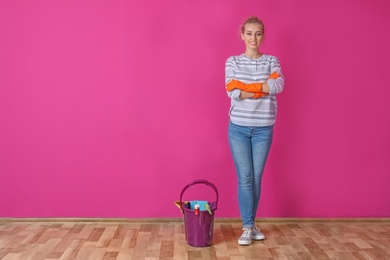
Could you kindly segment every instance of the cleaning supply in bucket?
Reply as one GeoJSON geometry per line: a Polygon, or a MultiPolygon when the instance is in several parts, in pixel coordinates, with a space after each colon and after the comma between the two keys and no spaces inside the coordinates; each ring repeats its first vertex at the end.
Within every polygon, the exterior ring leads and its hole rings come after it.
{"type": "Polygon", "coordinates": [[[182,191],[180,197],[180,201],[176,201],[175,205],[179,207],[184,216],[184,222],[186,238],[188,245],[198,247],[211,246],[213,238],[214,213],[217,208],[218,196],[218,191],[215,185],[211,183],[206,180],[196,180],[186,186],[182,191]],[[204,184],[211,187],[215,191],[217,199],[214,201],[193,200],[185,202],[182,200],[184,192],[191,186],[195,185],[197,184],[204,184]]]}

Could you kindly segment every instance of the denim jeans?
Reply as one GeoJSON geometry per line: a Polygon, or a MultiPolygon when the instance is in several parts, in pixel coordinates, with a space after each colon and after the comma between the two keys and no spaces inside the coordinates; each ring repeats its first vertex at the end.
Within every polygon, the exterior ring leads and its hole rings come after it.
{"type": "Polygon", "coordinates": [[[250,228],[254,227],[257,210],[260,198],[262,177],[266,161],[268,156],[272,141],[273,133],[273,125],[262,127],[252,127],[236,125],[230,121],[229,126],[228,135],[229,143],[233,158],[237,176],[238,184],[238,199],[243,228],[250,228]]]}

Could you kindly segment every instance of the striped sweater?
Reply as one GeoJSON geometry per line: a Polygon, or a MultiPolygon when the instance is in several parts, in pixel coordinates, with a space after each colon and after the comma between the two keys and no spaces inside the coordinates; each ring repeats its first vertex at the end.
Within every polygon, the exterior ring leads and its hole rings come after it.
{"type": "Polygon", "coordinates": [[[284,88],[284,78],[279,61],[275,56],[264,54],[259,59],[250,59],[243,54],[238,56],[232,56],[227,59],[225,69],[225,87],[233,78],[246,84],[258,82],[264,82],[267,80],[270,90],[270,94],[258,99],[240,99],[239,96],[242,90],[236,89],[227,93],[231,100],[231,106],[229,111],[229,115],[232,122],[238,125],[247,126],[267,126],[272,125],[275,123],[277,111],[277,105],[276,94],[281,93],[284,88]],[[278,72],[281,76],[276,79],[268,79],[272,72],[278,72]]]}

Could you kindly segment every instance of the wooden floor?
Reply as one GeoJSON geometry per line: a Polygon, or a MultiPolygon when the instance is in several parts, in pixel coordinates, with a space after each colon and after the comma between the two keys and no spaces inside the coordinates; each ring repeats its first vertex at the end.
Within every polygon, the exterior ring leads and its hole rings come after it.
{"type": "Polygon", "coordinates": [[[84,222],[80,221],[0,221],[0,259],[4,260],[13,259],[79,259],[83,260],[116,259],[225,259],[344,259],[390,259],[390,220],[380,221],[282,221],[265,221],[259,225],[266,237],[266,241],[255,241],[249,246],[238,246],[237,239],[241,234],[241,226],[238,221],[222,220],[216,219],[214,225],[213,245],[209,247],[197,248],[188,246],[185,237],[183,220],[178,220],[153,221],[149,220],[141,221],[88,221],[84,222]]]}

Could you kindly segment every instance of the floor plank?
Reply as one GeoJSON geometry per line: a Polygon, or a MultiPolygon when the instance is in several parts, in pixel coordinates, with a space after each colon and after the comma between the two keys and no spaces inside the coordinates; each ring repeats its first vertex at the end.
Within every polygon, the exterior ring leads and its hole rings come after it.
{"type": "Polygon", "coordinates": [[[232,260],[259,259],[390,259],[390,221],[366,221],[362,220],[358,221],[291,221],[267,221],[259,225],[266,237],[265,241],[255,241],[249,246],[238,246],[237,240],[241,233],[241,224],[236,221],[214,221],[213,245],[209,247],[190,247],[185,240],[185,230],[183,221],[149,221],[127,222],[91,221],[83,222],[77,221],[51,222],[47,220],[41,222],[37,221],[0,221],[0,260],[13,260],[26,259],[35,260],[52,259],[87,259],[100,260],[143,259],[209,259],[232,260]]]}

